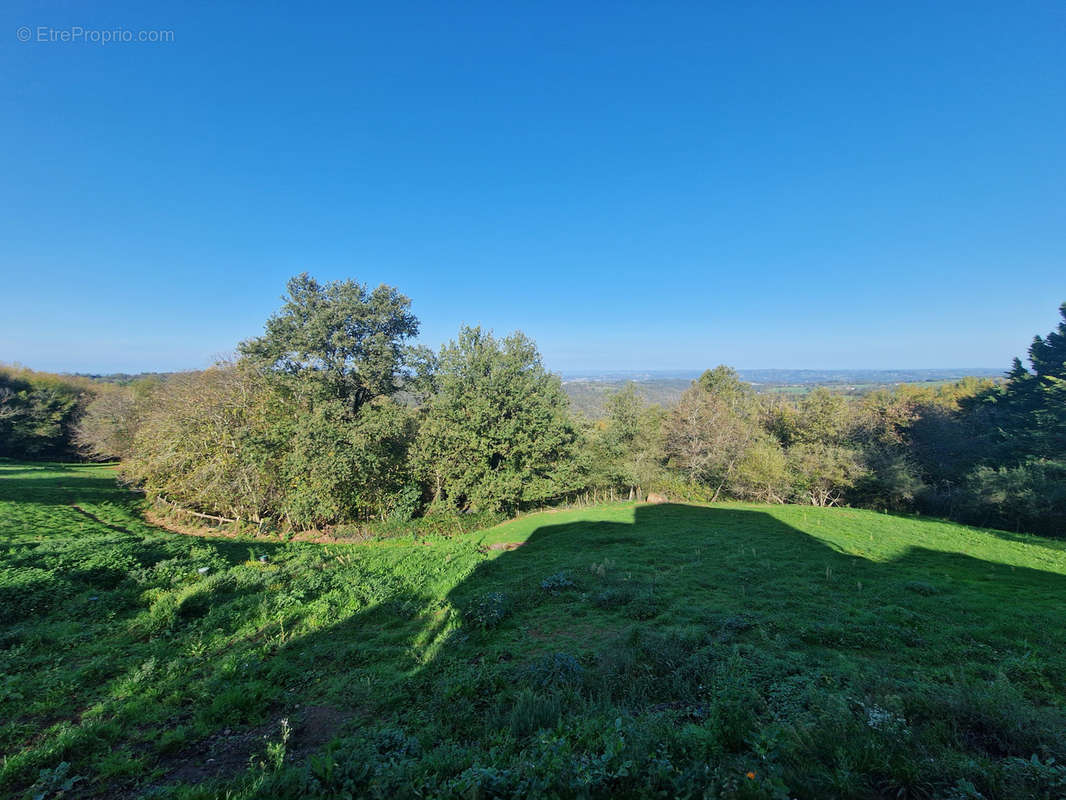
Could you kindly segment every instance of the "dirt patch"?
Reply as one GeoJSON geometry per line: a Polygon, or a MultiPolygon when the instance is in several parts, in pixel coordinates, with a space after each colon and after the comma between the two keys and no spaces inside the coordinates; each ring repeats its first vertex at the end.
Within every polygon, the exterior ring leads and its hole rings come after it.
{"type": "Polygon", "coordinates": [[[486,545],[483,545],[481,549],[487,552],[490,551],[511,551],[517,549],[525,544],[525,542],[497,542],[486,545]]]}
{"type": "Polygon", "coordinates": [[[287,719],[292,730],[286,747],[286,762],[299,763],[338,735],[347,723],[356,717],[356,713],[327,706],[307,706],[288,716],[279,716],[270,722],[251,729],[236,731],[226,729],[179,752],[163,758],[160,764],[165,773],[158,786],[180,783],[194,784],[213,778],[231,778],[247,769],[254,760],[263,756],[269,743],[279,741],[282,733],[283,720],[287,719]]]}
{"type": "Polygon", "coordinates": [[[208,779],[232,777],[247,768],[253,756],[263,753],[270,736],[277,737],[280,733],[280,720],[250,730],[234,733],[228,729],[164,759],[161,765],[166,772],[159,784],[189,783],[195,784],[208,779]]]}
{"type": "Polygon", "coordinates": [[[300,761],[332,740],[343,728],[347,723],[357,716],[354,712],[346,711],[327,706],[307,706],[301,713],[298,726],[290,743],[290,759],[296,761],[300,761]]]}

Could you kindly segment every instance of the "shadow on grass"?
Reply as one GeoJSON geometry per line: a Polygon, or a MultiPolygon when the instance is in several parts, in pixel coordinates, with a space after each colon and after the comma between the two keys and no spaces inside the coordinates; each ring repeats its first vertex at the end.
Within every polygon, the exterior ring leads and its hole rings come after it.
{"type": "MultiPolygon", "coordinates": [[[[434,613],[440,601],[405,590],[322,631],[286,642],[273,656],[268,680],[314,695],[316,683],[366,722],[388,720],[409,731],[433,719],[434,730],[447,741],[489,740],[494,708],[528,677],[529,667],[557,652],[593,664],[603,651],[620,648],[634,630],[673,631],[711,643],[743,643],[781,655],[801,647],[814,662],[830,665],[840,656],[873,679],[951,681],[954,667],[988,675],[1006,654],[1060,651],[1063,643],[1056,620],[1066,609],[1066,576],[916,547],[894,560],[880,563],[844,553],[762,511],[671,504],[635,507],[633,522],[571,522],[540,526],[520,546],[483,562],[445,596],[443,613],[434,613]],[[570,584],[554,595],[542,586],[557,575],[570,584]],[[463,619],[459,628],[441,637],[456,621],[449,612],[463,619]]],[[[664,688],[610,694],[626,713],[639,714],[681,702],[664,688]]]]}
{"type": "Polygon", "coordinates": [[[69,505],[75,503],[97,503],[106,502],[133,509],[140,500],[140,496],[132,492],[116,491],[115,477],[102,477],[97,474],[103,467],[97,464],[73,464],[47,463],[13,466],[0,463],[0,501],[27,502],[45,505],[69,505]]]}
{"type": "Polygon", "coordinates": [[[685,599],[716,604],[739,599],[770,614],[778,607],[818,606],[822,612],[860,608],[875,612],[888,597],[914,599],[916,583],[928,583],[927,593],[949,595],[955,603],[986,609],[991,617],[1026,615],[1043,607],[1066,609],[1066,576],[1055,572],[1001,564],[961,554],[912,545],[903,554],[883,563],[843,552],[813,535],[757,510],[668,504],[635,507],[633,523],[574,522],[538,527],[521,546],[484,563],[449,595],[449,601],[460,608],[481,592],[500,591],[536,595],[541,580],[558,570],[588,575],[591,567],[608,559],[607,572],[630,573],[633,579],[648,584],[652,591],[679,602],[685,599]],[[1013,606],[1004,608],[990,592],[1014,594],[1013,606]]]}
{"type": "MultiPolygon", "coordinates": [[[[704,681],[733,657],[750,663],[739,683],[722,691],[753,688],[742,700],[751,726],[717,730],[726,754],[747,752],[770,717],[756,719],[754,711],[803,677],[835,685],[845,706],[905,695],[920,735],[933,737],[909,754],[912,764],[887,777],[873,769],[855,780],[879,781],[905,794],[914,765],[928,762],[927,742],[958,748],[977,759],[1066,755],[1066,718],[1053,707],[1061,695],[1062,614],[1066,611],[1065,576],[912,545],[894,560],[879,562],[839,551],[813,535],[759,510],[669,504],[635,507],[632,522],[568,522],[539,526],[520,546],[483,562],[448,593],[443,604],[463,622],[433,614],[434,600],[405,591],[328,629],[287,643],[274,655],[283,666],[274,677],[348,673],[353,686],[334,681],[334,701],[348,704],[371,731],[384,726],[453,748],[467,747],[455,771],[494,764],[490,750],[508,730],[528,747],[539,724],[551,728],[572,713],[634,719],[672,713],[672,728],[707,720],[717,699],[704,693],[704,681]],[[992,702],[981,695],[1012,662],[1021,668],[1018,687],[992,702]],[[532,701],[534,722],[521,717],[532,701]]],[[[808,789],[829,797],[833,787],[819,782],[836,756],[831,739],[847,726],[842,721],[811,748],[826,761],[810,765],[808,789]]],[[[861,714],[856,735],[872,737],[864,747],[884,746],[861,714]]],[[[354,733],[347,746],[373,733],[354,733]]]]}
{"type": "MultiPolygon", "coordinates": [[[[295,721],[292,751],[302,758],[336,734],[387,724],[415,733],[424,728],[443,743],[489,742],[501,704],[529,682],[531,664],[559,652],[579,663],[596,665],[604,652],[623,648],[634,630],[677,631],[694,641],[766,652],[766,681],[783,680],[796,651],[823,670],[846,669],[871,680],[951,682],[956,671],[985,675],[1010,653],[1062,654],[1064,643],[1060,622],[1066,607],[1066,576],[913,546],[893,561],[878,562],[847,554],[763,511],[668,504],[633,508],[633,522],[570,522],[540,526],[519,546],[480,563],[442,598],[401,582],[363,607],[310,634],[287,638],[283,625],[270,624],[254,636],[230,639],[224,657],[196,659],[185,672],[153,672],[153,693],[161,702],[151,723],[161,732],[196,724],[215,731],[147,759],[161,775],[154,783],[234,778],[261,742],[257,732],[274,730],[282,717],[295,721]],[[190,771],[189,763],[233,736],[244,736],[241,756],[190,771]],[[545,590],[555,576],[560,591],[545,590]],[[308,713],[327,706],[338,713],[308,713]]],[[[184,600],[158,632],[136,628],[115,640],[116,649],[141,647],[147,659],[159,636],[183,648],[206,630],[235,633],[243,616],[276,599],[275,588],[219,585],[213,594],[184,600]]],[[[691,703],[690,690],[649,662],[645,681],[604,689],[603,700],[634,716],[691,703]]],[[[360,587],[340,585],[324,565],[293,580],[300,604],[360,587]]],[[[245,559],[249,546],[273,559],[281,544],[200,539],[231,566],[245,559]]],[[[105,700],[106,714],[123,730],[146,713],[116,693],[105,700]]],[[[108,479],[79,478],[90,497],[115,487],[108,479]]],[[[131,777],[115,791],[137,794],[144,786],[131,777]]],[[[409,550],[412,558],[434,559],[433,545],[409,550]]],[[[111,731],[105,747],[121,746],[125,733],[111,731]]],[[[120,612],[115,621],[128,623],[139,609],[120,612]]],[[[161,561],[170,551],[162,545],[149,558],[161,561]]],[[[59,476],[47,491],[68,492],[59,476]]]]}
{"type": "Polygon", "coordinates": [[[884,511],[881,515],[909,523],[922,522],[948,524],[971,531],[978,535],[990,535],[1005,541],[1043,549],[1053,553],[1066,553],[1066,528],[1056,537],[1050,535],[1017,531],[1009,531],[1001,528],[983,527],[978,523],[972,522],[959,522],[945,518],[916,513],[894,512],[884,511]]]}

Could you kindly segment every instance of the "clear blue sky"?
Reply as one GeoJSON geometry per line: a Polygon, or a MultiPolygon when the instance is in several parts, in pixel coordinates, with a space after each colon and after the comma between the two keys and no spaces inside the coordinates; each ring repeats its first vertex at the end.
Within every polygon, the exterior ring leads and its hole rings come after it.
{"type": "Polygon", "coordinates": [[[1066,292],[1066,2],[672,3],[397,3],[279,10],[263,4],[7,4],[0,13],[0,359],[49,370],[128,371],[200,367],[260,330],[291,274],[394,284],[411,297],[427,344],[437,346],[465,323],[529,333],[553,370],[698,368],[724,362],[743,368],[1000,366],[1053,326],[1066,292]],[[172,30],[172,43],[19,42],[19,29],[172,30]]]}

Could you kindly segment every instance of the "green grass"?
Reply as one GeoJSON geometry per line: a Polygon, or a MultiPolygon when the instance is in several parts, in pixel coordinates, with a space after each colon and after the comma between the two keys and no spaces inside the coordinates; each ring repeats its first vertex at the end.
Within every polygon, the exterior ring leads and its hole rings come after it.
{"type": "Polygon", "coordinates": [[[1058,798],[1066,795],[1066,548],[1062,542],[866,511],[782,506],[613,506],[529,515],[491,529],[450,539],[396,539],[359,546],[192,538],[159,530],[141,521],[137,497],[117,488],[107,467],[5,463],[0,471],[0,797],[528,797],[533,796],[1058,798]]]}

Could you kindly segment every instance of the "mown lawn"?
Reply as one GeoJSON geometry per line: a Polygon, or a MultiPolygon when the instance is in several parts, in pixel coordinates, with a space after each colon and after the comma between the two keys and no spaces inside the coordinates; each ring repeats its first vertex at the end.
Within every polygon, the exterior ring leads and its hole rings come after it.
{"type": "Polygon", "coordinates": [[[138,499],[117,487],[107,466],[0,464],[0,796],[89,797],[797,797],[1060,798],[1066,786],[1066,546],[1063,542],[849,509],[731,505],[612,506],[536,514],[457,539],[341,545],[192,538],[163,531],[140,520],[138,499]]]}

